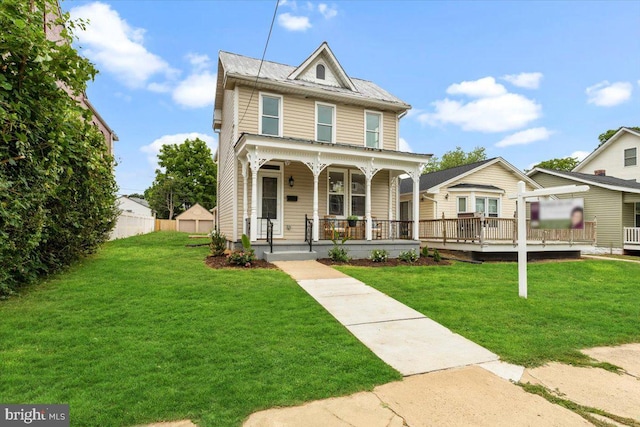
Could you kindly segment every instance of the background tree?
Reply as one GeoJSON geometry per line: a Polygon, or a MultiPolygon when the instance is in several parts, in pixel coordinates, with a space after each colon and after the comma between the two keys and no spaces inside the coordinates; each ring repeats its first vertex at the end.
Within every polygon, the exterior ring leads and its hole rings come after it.
{"type": "Polygon", "coordinates": [[[538,167],[546,169],[564,171],[572,171],[580,162],[577,158],[573,157],[567,157],[563,158],[556,158],[543,161],[535,165],[532,169],[538,167]]]}
{"type": "Polygon", "coordinates": [[[71,46],[73,22],[69,22],[67,13],[54,22],[44,19],[46,11],[58,12],[56,0],[1,0],[0,5],[0,138],[0,298],[6,297],[23,284],[63,268],[84,255],[92,252],[107,239],[116,219],[115,194],[116,186],[112,168],[112,157],[108,155],[104,137],[90,122],[90,112],[82,108],[69,94],[78,97],[85,91],[87,82],[96,74],[96,69],[71,46]],[[48,27],[60,26],[62,44],[47,40],[43,23],[48,27]]]}
{"type": "Polygon", "coordinates": [[[476,147],[472,150],[466,153],[461,147],[457,146],[454,150],[449,151],[443,154],[442,158],[432,157],[423,170],[423,174],[451,168],[485,160],[487,159],[485,147],[476,147]]]}
{"type": "Polygon", "coordinates": [[[126,195],[126,197],[133,198],[145,199],[145,195],[144,194],[136,193],[132,193],[128,195],[126,195]]]}
{"type": "MultiPolygon", "coordinates": [[[[607,130],[607,131],[599,135],[598,138],[600,142],[598,146],[602,145],[603,144],[610,139],[613,135],[619,131],[622,127],[620,127],[621,128],[607,130]]],[[[640,127],[625,127],[636,131],[640,131],[640,127]]]]}
{"type": "Polygon", "coordinates": [[[182,144],[166,145],[162,147],[158,156],[160,168],[156,170],[156,176],[153,184],[145,193],[145,197],[160,217],[172,219],[175,214],[197,203],[208,209],[215,207],[216,203],[216,188],[217,166],[213,159],[211,151],[204,141],[197,138],[193,140],[188,139],[182,144]]]}

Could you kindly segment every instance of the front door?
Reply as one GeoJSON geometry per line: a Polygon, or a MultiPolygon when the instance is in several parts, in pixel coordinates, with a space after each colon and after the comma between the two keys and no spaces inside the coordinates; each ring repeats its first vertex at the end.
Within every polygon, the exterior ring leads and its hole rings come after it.
{"type": "Polygon", "coordinates": [[[280,171],[272,170],[260,170],[258,177],[259,184],[258,189],[258,237],[263,239],[267,237],[267,218],[273,222],[273,233],[274,237],[282,237],[282,179],[280,171]]]}

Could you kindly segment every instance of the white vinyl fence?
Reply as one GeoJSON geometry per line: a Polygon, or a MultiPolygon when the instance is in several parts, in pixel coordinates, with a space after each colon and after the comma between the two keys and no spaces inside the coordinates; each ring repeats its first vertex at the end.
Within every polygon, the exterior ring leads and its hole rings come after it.
{"type": "Polygon", "coordinates": [[[155,227],[155,218],[150,216],[143,216],[128,212],[122,211],[118,217],[116,225],[111,234],[110,239],[111,240],[149,233],[154,231],[155,227]]]}

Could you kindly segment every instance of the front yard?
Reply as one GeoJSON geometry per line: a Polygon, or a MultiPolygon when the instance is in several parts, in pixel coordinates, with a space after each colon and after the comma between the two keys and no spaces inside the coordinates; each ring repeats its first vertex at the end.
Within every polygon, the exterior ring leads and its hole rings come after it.
{"type": "Polygon", "coordinates": [[[97,255],[52,280],[0,304],[0,403],[70,403],[73,426],[124,426],[163,420],[192,419],[203,426],[236,426],[252,412],[270,407],[347,394],[400,378],[399,374],[383,363],[353,337],[286,275],[278,270],[212,270],[202,263],[209,248],[185,248],[188,240],[183,234],[163,232],[111,242],[97,255]]]}
{"type": "Polygon", "coordinates": [[[569,363],[587,363],[588,359],[577,350],[584,348],[635,342],[640,342],[640,265],[626,262],[590,260],[586,261],[529,263],[529,299],[518,298],[517,267],[516,263],[499,263],[476,265],[457,263],[443,268],[394,267],[371,269],[355,267],[339,267],[339,269],[434,319],[452,330],[498,354],[503,360],[527,366],[535,366],[551,360],[569,363]]]}

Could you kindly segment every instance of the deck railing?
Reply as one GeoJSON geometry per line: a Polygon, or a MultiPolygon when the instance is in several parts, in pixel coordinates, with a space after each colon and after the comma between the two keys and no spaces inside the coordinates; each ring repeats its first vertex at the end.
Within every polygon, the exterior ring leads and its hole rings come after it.
{"type": "MultiPolygon", "coordinates": [[[[517,239],[517,220],[512,218],[474,217],[472,218],[446,218],[420,221],[419,234],[420,239],[429,240],[440,240],[444,242],[464,242],[482,244],[486,244],[490,242],[510,242],[516,245],[517,239]]],[[[587,243],[593,245],[596,241],[596,221],[585,221],[583,229],[561,229],[556,230],[532,229],[528,220],[527,223],[527,241],[550,242],[587,243]]]]}
{"type": "Polygon", "coordinates": [[[640,227],[624,227],[624,244],[627,245],[640,245],[640,227]]]}
{"type": "MultiPolygon", "coordinates": [[[[347,237],[351,240],[366,240],[366,219],[351,220],[331,218],[321,218],[319,221],[319,237],[321,240],[340,239],[347,237]]],[[[408,240],[413,239],[412,221],[387,220],[371,219],[372,240],[391,240],[395,239],[408,240]]]]}

